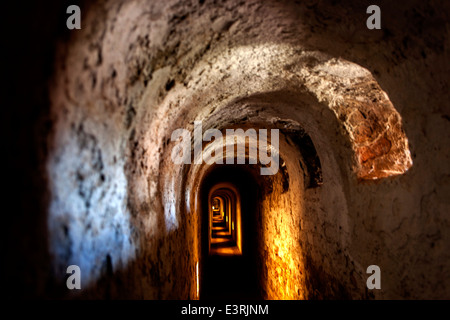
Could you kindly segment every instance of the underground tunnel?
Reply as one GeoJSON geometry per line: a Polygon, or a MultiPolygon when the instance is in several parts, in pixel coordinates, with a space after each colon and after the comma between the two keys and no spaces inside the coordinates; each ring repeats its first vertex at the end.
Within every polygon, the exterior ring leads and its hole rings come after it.
{"type": "Polygon", "coordinates": [[[8,237],[22,237],[7,253],[10,261],[24,260],[23,266],[7,263],[2,274],[24,274],[19,280],[9,276],[5,281],[13,296],[65,299],[150,299],[187,300],[244,299],[257,300],[399,299],[441,299],[450,297],[449,269],[450,265],[449,147],[448,42],[448,3],[411,1],[408,5],[382,1],[382,29],[367,30],[366,1],[228,1],[110,1],[81,2],[82,29],[66,31],[64,3],[38,10],[63,15],[47,22],[57,30],[40,39],[50,47],[19,67],[37,71],[28,80],[43,84],[29,95],[19,95],[32,115],[19,125],[31,138],[20,135],[15,153],[27,156],[12,166],[30,186],[20,194],[20,214],[10,218],[8,237]],[[67,266],[78,265],[82,274],[80,290],[67,290],[67,266]],[[373,264],[381,268],[381,290],[367,287],[367,268],[373,264]]]}

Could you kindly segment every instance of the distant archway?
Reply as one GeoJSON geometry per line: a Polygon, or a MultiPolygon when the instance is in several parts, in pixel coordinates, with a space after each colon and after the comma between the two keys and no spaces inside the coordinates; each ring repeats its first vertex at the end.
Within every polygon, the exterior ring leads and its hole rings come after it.
{"type": "Polygon", "coordinates": [[[210,190],[209,195],[209,254],[226,255],[238,255],[242,254],[242,235],[241,202],[240,195],[235,186],[230,183],[218,183],[210,190]]]}

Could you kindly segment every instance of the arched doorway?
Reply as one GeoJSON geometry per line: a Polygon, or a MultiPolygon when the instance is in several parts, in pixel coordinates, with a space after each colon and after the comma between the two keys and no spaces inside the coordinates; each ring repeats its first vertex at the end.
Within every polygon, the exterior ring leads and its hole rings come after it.
{"type": "Polygon", "coordinates": [[[209,193],[209,222],[210,228],[209,233],[210,237],[209,242],[209,255],[241,255],[242,253],[241,203],[240,196],[235,186],[230,183],[219,183],[212,188],[209,193]]]}

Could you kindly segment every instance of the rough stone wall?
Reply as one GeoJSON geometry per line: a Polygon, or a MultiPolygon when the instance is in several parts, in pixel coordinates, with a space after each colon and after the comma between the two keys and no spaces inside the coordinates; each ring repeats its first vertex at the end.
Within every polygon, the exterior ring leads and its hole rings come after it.
{"type": "MultiPolygon", "coordinates": [[[[348,184],[352,187],[347,191],[348,201],[352,208],[348,215],[352,237],[349,249],[354,259],[362,265],[378,264],[382,271],[382,290],[373,293],[384,298],[435,298],[440,299],[449,295],[445,273],[449,271],[448,242],[448,227],[449,211],[448,202],[443,195],[448,187],[447,180],[449,170],[448,153],[448,130],[443,128],[448,125],[448,81],[444,79],[449,69],[448,58],[448,32],[444,28],[448,19],[448,3],[423,3],[413,2],[407,5],[382,2],[382,6],[389,11],[384,16],[383,30],[378,33],[378,37],[370,37],[361,29],[350,30],[351,24],[342,24],[335,18],[325,24],[317,34],[315,41],[316,47],[325,49],[329,40],[334,39],[336,45],[326,50],[367,67],[372,71],[380,85],[388,94],[395,107],[401,115],[412,154],[413,166],[407,173],[395,179],[391,178],[372,184],[348,184]],[[357,39],[364,40],[358,43],[357,39]]],[[[318,23],[325,16],[332,16],[330,10],[318,5],[321,16],[310,17],[318,23]]],[[[349,6],[349,14],[355,9],[349,6]]]]}
{"type": "MultiPolygon", "coordinates": [[[[290,150],[291,156],[285,160],[283,159],[287,172],[281,171],[270,179],[266,179],[267,186],[263,189],[263,200],[261,204],[260,215],[257,220],[262,224],[257,226],[261,233],[261,238],[259,252],[261,271],[261,284],[265,297],[269,299],[304,299],[309,296],[305,289],[305,271],[301,247],[302,239],[302,233],[300,218],[302,214],[304,202],[304,173],[297,160],[302,157],[297,150],[290,150]],[[288,184],[282,182],[287,178],[288,184]]],[[[281,144],[280,149],[289,147],[285,144],[281,144]]]]}
{"type": "MultiPolygon", "coordinates": [[[[40,285],[31,295],[48,296],[64,285],[65,266],[74,263],[82,267],[86,289],[82,297],[173,298],[196,298],[195,266],[200,257],[196,191],[205,168],[188,168],[170,163],[170,133],[177,128],[191,128],[194,120],[204,120],[204,129],[240,124],[245,117],[267,125],[274,118],[297,121],[311,137],[322,165],[324,183],[319,188],[304,188],[297,162],[285,155],[290,181],[290,191],[279,194],[283,187],[274,182],[274,191],[261,203],[266,241],[279,238],[281,247],[261,248],[268,259],[266,290],[268,298],[320,298],[343,297],[360,298],[449,298],[450,206],[448,199],[450,179],[448,122],[450,118],[449,102],[448,4],[442,1],[406,3],[382,1],[382,30],[369,31],[365,27],[367,2],[226,1],[222,3],[204,1],[128,1],[112,0],[83,5],[83,30],[70,32],[70,38],[59,43],[48,93],[51,108],[46,146],[50,152],[37,159],[45,177],[36,178],[35,187],[50,204],[33,218],[48,235],[49,258],[40,232],[30,232],[23,239],[41,243],[33,253],[23,245],[20,250],[45,267],[36,268],[34,279],[26,286],[40,285]],[[406,173],[373,181],[359,181],[360,173],[369,171],[366,160],[383,166],[388,143],[377,138],[384,129],[356,124],[363,121],[358,113],[341,113],[339,108],[372,109],[366,101],[332,105],[345,87],[332,88],[337,78],[329,71],[347,61],[363,67],[389,98],[393,105],[379,98],[394,117],[385,119],[377,113],[369,114],[369,119],[381,119],[396,128],[402,135],[390,137],[392,150],[411,150],[412,165],[406,173]],[[367,293],[365,286],[365,267],[378,264],[382,271],[382,290],[367,293]],[[282,240],[289,237],[289,247],[282,248],[282,240]],[[285,273],[276,270],[276,264],[287,268],[285,273]],[[270,209],[277,205],[281,215],[270,209]],[[355,134],[367,139],[353,139],[355,134]],[[375,143],[367,148],[366,141],[375,143]]],[[[350,75],[345,75],[341,83],[352,83],[350,75]]],[[[404,153],[403,163],[409,163],[408,154],[404,153]]]]}

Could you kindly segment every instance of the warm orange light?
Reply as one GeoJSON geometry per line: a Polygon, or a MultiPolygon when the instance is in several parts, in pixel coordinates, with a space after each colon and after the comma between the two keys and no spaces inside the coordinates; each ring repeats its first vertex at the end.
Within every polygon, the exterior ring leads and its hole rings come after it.
{"type": "Polygon", "coordinates": [[[210,208],[214,207],[214,209],[209,211],[210,216],[209,249],[210,254],[215,255],[242,255],[242,245],[240,225],[240,199],[239,194],[233,185],[226,183],[222,183],[211,189],[209,194],[210,208]]]}
{"type": "Polygon", "coordinates": [[[199,297],[199,278],[198,265],[198,261],[196,264],[196,283],[197,287],[196,285],[197,293],[197,300],[199,297]]]}

